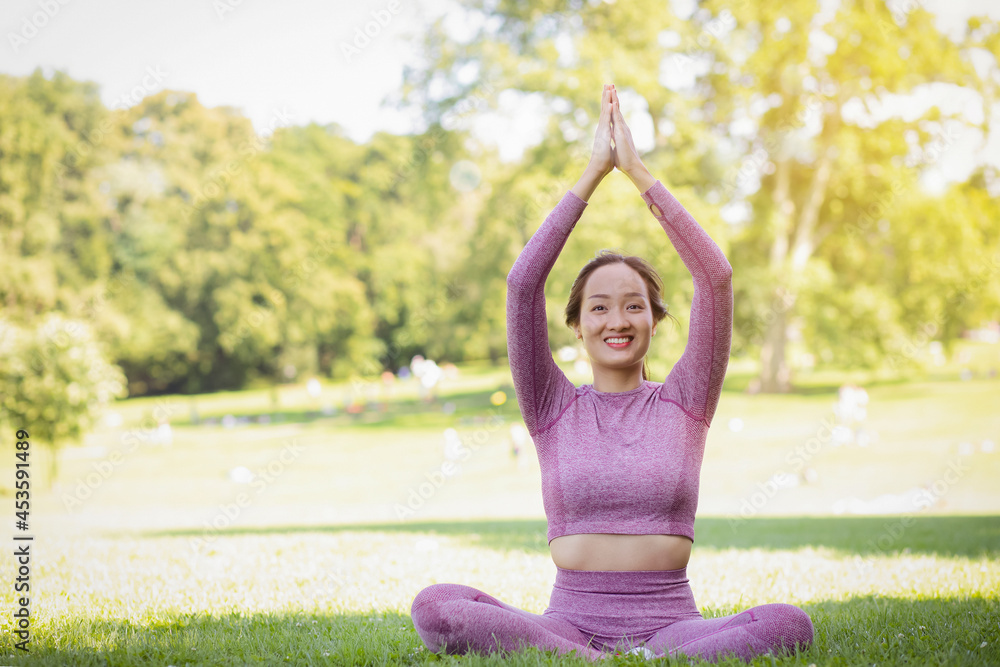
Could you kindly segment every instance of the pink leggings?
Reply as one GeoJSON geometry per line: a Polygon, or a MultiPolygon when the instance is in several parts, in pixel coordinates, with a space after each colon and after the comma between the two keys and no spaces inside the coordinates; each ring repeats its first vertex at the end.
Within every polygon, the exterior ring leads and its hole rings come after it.
{"type": "Polygon", "coordinates": [[[704,619],[697,609],[685,569],[665,571],[586,571],[558,569],[548,608],[540,616],[518,609],[474,588],[458,584],[435,584],[421,590],[412,604],[411,614],[417,633],[430,651],[451,653],[513,651],[532,646],[562,654],[575,651],[593,660],[641,646],[657,655],[690,655],[712,660],[731,654],[748,661],[757,655],[808,646],[814,638],[811,618],[797,606],[776,603],[761,605],[730,616],[704,619]]]}

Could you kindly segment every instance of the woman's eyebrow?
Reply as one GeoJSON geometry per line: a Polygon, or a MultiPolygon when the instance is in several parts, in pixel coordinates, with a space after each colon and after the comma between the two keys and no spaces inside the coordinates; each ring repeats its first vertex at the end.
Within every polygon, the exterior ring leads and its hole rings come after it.
{"type": "MultiPolygon", "coordinates": [[[[630,292],[623,295],[629,297],[640,297],[645,298],[645,295],[639,292],[630,292]]],[[[610,298],[610,295],[604,294],[594,294],[589,297],[589,299],[598,298],[610,298]]]]}

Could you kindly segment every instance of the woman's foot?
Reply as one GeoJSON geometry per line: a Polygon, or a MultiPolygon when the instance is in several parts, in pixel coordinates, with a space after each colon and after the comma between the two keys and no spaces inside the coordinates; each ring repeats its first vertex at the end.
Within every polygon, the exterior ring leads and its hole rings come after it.
{"type": "Polygon", "coordinates": [[[639,646],[634,648],[627,652],[627,654],[633,654],[643,656],[646,660],[650,660],[656,657],[655,653],[647,648],[643,646],[639,646]]]}

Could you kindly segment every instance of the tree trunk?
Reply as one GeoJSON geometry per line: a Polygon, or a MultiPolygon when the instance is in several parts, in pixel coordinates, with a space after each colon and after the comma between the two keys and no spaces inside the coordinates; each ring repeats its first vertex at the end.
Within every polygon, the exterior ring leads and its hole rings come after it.
{"type": "Polygon", "coordinates": [[[831,175],[835,152],[827,148],[821,156],[808,193],[796,220],[796,206],[789,189],[791,165],[787,159],[779,161],[776,166],[776,182],[774,194],[777,211],[775,221],[774,240],[771,250],[770,267],[774,276],[780,276],[782,283],[778,285],[766,316],[767,325],[761,352],[760,391],[767,393],[784,393],[791,390],[791,370],[786,360],[787,329],[789,316],[797,296],[797,278],[804,270],[818,243],[827,233],[826,229],[816,230],[819,213],[831,175]],[[797,221],[793,232],[792,220],[797,221]]]}
{"type": "Polygon", "coordinates": [[[787,338],[787,309],[780,308],[770,311],[774,316],[770,321],[766,330],[761,351],[761,360],[760,391],[766,393],[784,393],[791,390],[791,372],[786,360],[785,349],[787,338]]]}
{"type": "MultiPolygon", "coordinates": [[[[779,300],[773,297],[763,318],[767,324],[761,351],[761,369],[759,379],[759,390],[766,393],[783,393],[790,390],[790,373],[785,358],[785,350],[788,307],[778,307],[779,300]]],[[[789,250],[789,233],[796,206],[790,194],[789,187],[791,165],[788,158],[776,160],[776,168],[774,198],[776,204],[773,222],[773,237],[769,265],[773,277],[782,276],[789,250]]]]}

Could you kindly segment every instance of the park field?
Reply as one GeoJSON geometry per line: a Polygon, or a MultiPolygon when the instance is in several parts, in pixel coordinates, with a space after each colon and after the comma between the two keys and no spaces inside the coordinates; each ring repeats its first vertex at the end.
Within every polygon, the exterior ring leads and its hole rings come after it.
{"type": "MultiPolygon", "coordinates": [[[[507,373],[471,365],[443,383],[433,401],[421,399],[413,384],[324,385],[319,397],[308,394],[304,385],[193,397],[172,396],[124,401],[115,407],[122,422],[104,424],[80,447],[61,450],[54,478],[46,450],[32,449],[30,654],[14,649],[15,563],[10,554],[1,560],[5,612],[0,622],[0,663],[22,665],[241,665],[245,664],[376,665],[443,663],[469,665],[588,664],[534,650],[511,657],[437,656],[425,651],[409,620],[409,606],[419,589],[436,582],[466,583],[537,614],[545,609],[556,570],[547,553],[537,462],[530,444],[515,458],[511,426],[521,423],[507,373]],[[465,446],[459,458],[446,467],[444,430],[452,427],[465,446]],[[169,442],[156,423],[163,416],[171,423],[169,442]],[[367,397],[351,409],[349,395],[367,397]]],[[[705,617],[729,614],[757,604],[786,601],[803,607],[815,621],[816,644],[796,656],[758,658],[759,665],[1000,664],[1000,380],[983,372],[960,379],[956,376],[866,383],[868,412],[850,441],[831,437],[839,378],[819,378],[791,396],[749,395],[736,372],[728,381],[708,439],[693,555],[688,571],[696,599],[705,617]]],[[[3,479],[5,503],[13,516],[13,492],[3,479]]],[[[616,664],[639,664],[634,656],[614,658],[616,664]]]]}

